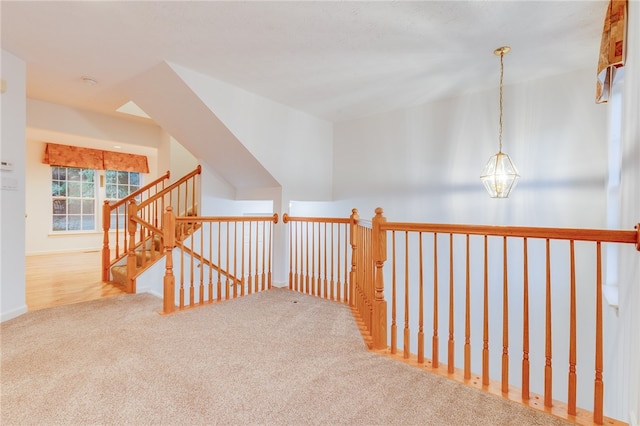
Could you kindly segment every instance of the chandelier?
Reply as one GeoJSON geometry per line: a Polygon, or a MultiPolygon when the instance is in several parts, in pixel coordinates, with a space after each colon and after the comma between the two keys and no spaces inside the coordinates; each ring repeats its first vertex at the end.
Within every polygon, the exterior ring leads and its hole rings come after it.
{"type": "Polygon", "coordinates": [[[503,58],[511,49],[508,45],[495,49],[494,54],[500,56],[500,74],[499,97],[499,151],[491,157],[484,167],[480,177],[487,191],[492,198],[507,198],[512,190],[515,186],[519,177],[518,171],[508,154],[502,152],[503,103],[503,58]]]}

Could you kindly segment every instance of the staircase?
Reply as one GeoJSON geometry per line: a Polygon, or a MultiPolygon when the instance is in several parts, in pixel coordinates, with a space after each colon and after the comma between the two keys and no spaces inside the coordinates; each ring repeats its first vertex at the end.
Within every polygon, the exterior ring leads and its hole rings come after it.
{"type": "MultiPolygon", "coordinates": [[[[104,234],[102,254],[102,280],[122,287],[127,292],[136,293],[136,277],[164,256],[163,221],[164,213],[167,207],[184,216],[198,216],[199,185],[195,183],[202,170],[199,165],[195,170],[187,174],[173,183],[169,184],[170,172],[124,198],[112,204],[106,201],[103,210],[103,228],[104,234]]],[[[192,226],[187,224],[176,231],[176,241],[180,242],[193,232],[192,226]]]]}

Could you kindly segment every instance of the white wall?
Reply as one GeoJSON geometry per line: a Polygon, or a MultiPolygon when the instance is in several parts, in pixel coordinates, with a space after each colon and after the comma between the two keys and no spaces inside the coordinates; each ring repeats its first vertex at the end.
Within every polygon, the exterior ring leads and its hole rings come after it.
{"type": "Polygon", "coordinates": [[[282,186],[284,192],[294,199],[313,200],[331,200],[332,158],[332,124],[278,103],[175,64],[170,64],[173,69],[185,82],[275,178],[282,186]]]}
{"type": "Polygon", "coordinates": [[[6,92],[1,94],[0,113],[2,125],[0,147],[0,160],[13,163],[13,171],[0,171],[2,186],[0,193],[0,291],[1,295],[0,314],[0,321],[5,321],[26,312],[25,287],[25,261],[24,257],[25,245],[24,237],[25,229],[25,154],[26,92],[26,65],[22,60],[2,50],[1,62],[2,66],[1,78],[6,84],[6,92]]]}
{"type": "MultiPolygon", "coordinates": [[[[633,425],[640,425],[640,333],[637,328],[640,323],[640,252],[629,248],[620,253],[619,276],[620,307],[618,316],[612,319],[617,327],[611,338],[608,352],[610,356],[605,367],[614,372],[616,380],[625,381],[625,387],[619,392],[614,391],[607,395],[607,403],[623,414],[621,418],[633,425]]],[[[622,155],[620,223],[626,230],[640,222],[640,79],[640,13],[640,2],[631,0],[628,4],[629,19],[627,39],[628,43],[623,96],[622,155]]]]}
{"type": "Polygon", "coordinates": [[[359,209],[362,217],[373,216],[374,207],[380,205],[392,220],[418,220],[431,222],[505,224],[540,226],[603,226],[605,209],[604,180],[606,173],[607,135],[605,111],[594,104],[590,88],[593,84],[591,69],[505,88],[503,150],[510,155],[522,177],[508,200],[489,199],[478,177],[484,165],[498,149],[498,99],[497,90],[400,110],[335,125],[334,160],[334,195],[336,200],[359,209]],[[575,213],[588,210],[588,215],[575,213]]]}
{"type": "MultiPolygon", "coordinates": [[[[371,219],[377,206],[382,206],[389,221],[606,228],[607,109],[594,103],[594,76],[591,69],[505,87],[504,134],[504,151],[511,155],[522,176],[510,199],[489,199],[478,177],[487,159],[498,149],[498,98],[497,89],[412,108],[408,108],[335,125],[334,156],[334,216],[348,217],[353,207],[359,210],[360,218],[371,219]]],[[[569,303],[566,288],[553,272],[553,292],[554,344],[554,398],[566,400],[566,380],[568,336],[566,321],[569,303]]],[[[579,338],[591,342],[581,344],[578,365],[579,388],[578,405],[590,409],[593,403],[593,334],[588,327],[580,327],[579,338]]],[[[543,321],[539,314],[544,308],[544,288],[532,287],[531,302],[535,325],[530,334],[538,340],[531,353],[533,390],[542,393],[542,376],[538,374],[544,363],[544,353],[540,353],[540,336],[544,336],[543,321]]],[[[593,306],[595,299],[593,285],[583,284],[578,294],[578,324],[594,324],[593,306]]],[[[511,359],[511,378],[518,384],[521,325],[510,323],[511,359]]],[[[492,309],[490,321],[491,353],[500,355],[501,309],[492,309]]],[[[628,387],[624,380],[613,378],[605,372],[605,394],[618,395],[628,387]]],[[[510,312],[521,312],[521,290],[515,288],[510,291],[510,312]]],[[[496,285],[490,296],[490,306],[501,306],[501,287],[496,285]]],[[[579,271],[579,283],[595,283],[594,271],[579,271]]],[[[491,360],[491,377],[500,378],[500,356],[491,360]]],[[[626,415],[607,403],[604,414],[625,419],[626,415]]],[[[472,331],[472,348],[481,348],[481,329],[472,331]]],[[[540,271],[532,271],[531,285],[545,281],[540,271]]],[[[566,254],[553,251],[554,265],[561,265],[566,254]]],[[[306,212],[305,203],[293,203],[294,211],[306,212]]],[[[464,277],[464,268],[456,266],[453,276],[464,277]]],[[[615,333],[615,326],[607,323],[605,333],[615,333]]],[[[446,344],[440,343],[441,358],[445,360],[446,344]]],[[[456,324],[463,324],[464,316],[456,312],[456,324]]],[[[604,308],[607,319],[616,313],[609,308],[604,308]]],[[[446,306],[448,296],[441,291],[442,303],[446,306]]],[[[481,317],[473,318],[474,327],[482,323],[481,317]]],[[[387,285],[385,298],[390,301],[390,291],[387,285]]],[[[319,207],[327,214],[327,206],[321,203],[319,207]]],[[[479,373],[480,367],[476,363],[471,368],[479,373]]],[[[440,319],[441,324],[448,324],[445,317],[440,319]]],[[[427,354],[432,349],[427,341],[427,354]]],[[[476,298],[481,301],[481,291],[476,298]]]]}

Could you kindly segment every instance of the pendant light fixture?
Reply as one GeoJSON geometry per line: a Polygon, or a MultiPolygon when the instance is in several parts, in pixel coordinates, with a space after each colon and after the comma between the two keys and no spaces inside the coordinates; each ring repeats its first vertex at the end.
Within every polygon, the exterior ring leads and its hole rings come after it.
{"type": "Polygon", "coordinates": [[[502,152],[503,103],[503,58],[511,49],[508,45],[495,49],[494,54],[500,56],[500,75],[499,98],[499,151],[489,159],[482,172],[480,177],[487,191],[492,198],[507,198],[512,190],[515,186],[519,177],[518,171],[508,155],[502,152]]]}

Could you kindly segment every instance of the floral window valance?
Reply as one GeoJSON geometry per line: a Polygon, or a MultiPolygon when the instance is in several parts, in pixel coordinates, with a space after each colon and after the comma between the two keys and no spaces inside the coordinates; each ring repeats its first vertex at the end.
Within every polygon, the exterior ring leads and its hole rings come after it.
{"type": "Polygon", "coordinates": [[[610,0],[604,23],[597,72],[596,103],[606,103],[609,98],[611,86],[615,73],[616,68],[622,67],[625,61],[627,18],[627,0],[610,0]]]}
{"type": "Polygon", "coordinates": [[[110,170],[149,173],[147,156],[99,150],[88,148],[47,143],[46,145],[43,163],[55,166],[86,168],[100,170],[110,170]]]}

